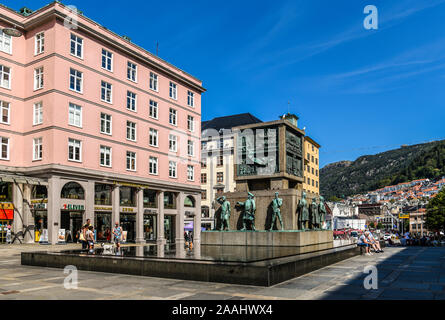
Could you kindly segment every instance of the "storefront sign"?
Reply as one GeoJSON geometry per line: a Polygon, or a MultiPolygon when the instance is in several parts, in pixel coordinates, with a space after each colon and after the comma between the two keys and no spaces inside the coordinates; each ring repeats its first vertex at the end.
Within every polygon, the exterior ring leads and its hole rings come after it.
{"type": "Polygon", "coordinates": [[[59,243],[64,242],[65,242],[65,240],[66,230],[64,229],[59,229],[58,234],[58,241],[59,243]]]}
{"type": "Polygon", "coordinates": [[[66,204],[63,204],[62,207],[63,210],[70,210],[77,211],[81,211],[85,210],[85,206],[83,205],[66,204]]]}
{"type": "Polygon", "coordinates": [[[47,229],[43,229],[40,235],[40,239],[38,239],[40,243],[47,243],[48,241],[48,231],[47,229]]]}
{"type": "Polygon", "coordinates": [[[409,219],[410,215],[408,214],[399,214],[399,219],[409,219]]]}
{"type": "Polygon", "coordinates": [[[94,210],[97,211],[112,211],[112,207],[94,207],[94,210]]]}
{"type": "Polygon", "coordinates": [[[134,208],[121,208],[121,212],[128,213],[132,213],[134,212],[134,208]]]}
{"type": "Polygon", "coordinates": [[[8,210],[12,210],[14,209],[14,205],[11,203],[0,203],[0,210],[3,209],[8,210]]]}
{"type": "Polygon", "coordinates": [[[31,200],[32,205],[33,204],[38,203],[47,203],[48,201],[48,199],[35,199],[31,200]]]}
{"type": "Polygon", "coordinates": [[[31,204],[30,207],[31,209],[40,210],[46,210],[47,208],[47,203],[33,203],[35,204],[31,204]]]}
{"type": "Polygon", "coordinates": [[[1,209],[0,212],[0,220],[13,220],[14,218],[14,210],[12,209],[1,209]]]}
{"type": "Polygon", "coordinates": [[[127,239],[127,231],[122,231],[121,240],[122,243],[126,243],[127,239]]]}
{"type": "Polygon", "coordinates": [[[157,210],[147,209],[145,209],[144,212],[144,214],[157,214],[157,210]]]}
{"type": "Polygon", "coordinates": [[[142,188],[147,188],[150,186],[145,185],[129,183],[122,182],[118,182],[114,181],[113,183],[116,185],[123,186],[131,187],[142,188]]]}

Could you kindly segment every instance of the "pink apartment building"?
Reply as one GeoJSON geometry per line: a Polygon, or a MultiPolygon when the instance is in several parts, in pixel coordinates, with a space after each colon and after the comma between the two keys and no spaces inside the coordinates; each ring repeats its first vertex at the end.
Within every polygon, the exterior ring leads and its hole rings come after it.
{"type": "Polygon", "coordinates": [[[71,240],[86,220],[90,218],[97,231],[97,240],[107,240],[115,221],[120,221],[129,241],[143,242],[147,241],[180,243],[184,242],[184,215],[194,217],[194,240],[199,243],[201,222],[200,207],[201,198],[200,175],[201,94],[205,91],[201,81],[132,43],[128,38],[117,35],[81,14],[77,15],[60,3],[54,2],[34,12],[23,9],[19,12],[0,6],[0,223],[3,229],[10,224],[15,235],[24,242],[71,240]],[[21,32],[21,36],[9,37],[3,28],[14,28],[21,32]]]}

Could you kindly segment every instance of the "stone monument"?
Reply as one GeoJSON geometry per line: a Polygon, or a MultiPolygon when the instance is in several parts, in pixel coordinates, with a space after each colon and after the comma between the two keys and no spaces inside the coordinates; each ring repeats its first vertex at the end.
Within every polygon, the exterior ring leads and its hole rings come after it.
{"type": "Polygon", "coordinates": [[[326,211],[321,210],[321,203],[317,207],[317,220],[314,215],[313,198],[319,199],[319,195],[303,191],[304,174],[305,132],[297,127],[298,116],[287,114],[279,120],[234,127],[234,170],[236,186],[235,191],[223,193],[234,210],[230,215],[229,226],[230,231],[223,232],[213,231],[203,232],[201,243],[219,245],[254,245],[277,246],[303,246],[323,243],[327,246],[332,245],[333,238],[332,231],[325,231],[315,227],[315,223],[326,211]],[[280,222],[281,230],[274,230],[277,217],[280,222]],[[257,232],[243,232],[249,229],[257,232]],[[248,199],[244,200],[247,193],[248,199]]]}

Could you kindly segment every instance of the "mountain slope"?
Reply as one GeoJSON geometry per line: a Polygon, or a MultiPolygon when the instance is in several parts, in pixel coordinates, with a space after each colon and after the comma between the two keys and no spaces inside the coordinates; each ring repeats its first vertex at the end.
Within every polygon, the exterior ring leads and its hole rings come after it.
{"type": "Polygon", "coordinates": [[[360,157],[354,161],[341,161],[327,165],[320,170],[320,191],[325,197],[329,198],[333,196],[341,197],[373,190],[385,186],[418,179],[427,178],[437,178],[445,175],[445,140],[441,141],[402,147],[398,149],[388,151],[374,155],[368,155],[360,157]]]}

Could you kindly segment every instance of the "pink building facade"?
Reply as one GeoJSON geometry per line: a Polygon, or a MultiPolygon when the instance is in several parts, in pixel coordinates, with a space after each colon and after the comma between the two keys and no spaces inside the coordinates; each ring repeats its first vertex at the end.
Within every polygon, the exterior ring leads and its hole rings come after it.
{"type": "Polygon", "coordinates": [[[30,14],[19,13],[0,6],[0,28],[15,28],[23,34],[19,37],[11,37],[0,30],[0,105],[1,111],[0,134],[1,206],[0,225],[11,224],[16,236],[23,232],[24,242],[47,241],[53,243],[75,239],[76,233],[88,218],[96,228],[96,239],[106,241],[115,221],[120,221],[129,241],[143,242],[147,241],[180,243],[184,241],[184,216],[194,217],[194,238],[198,243],[200,238],[200,149],[201,95],[205,91],[201,81],[85,17],[72,11],[60,3],[55,2],[30,14]],[[13,217],[7,213],[13,205],[13,217]]]}

